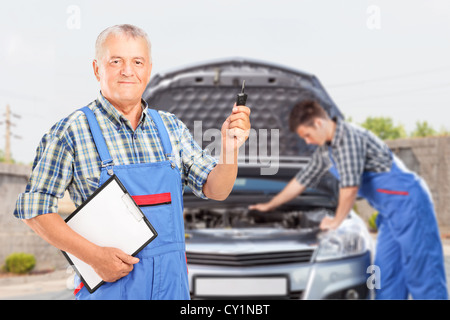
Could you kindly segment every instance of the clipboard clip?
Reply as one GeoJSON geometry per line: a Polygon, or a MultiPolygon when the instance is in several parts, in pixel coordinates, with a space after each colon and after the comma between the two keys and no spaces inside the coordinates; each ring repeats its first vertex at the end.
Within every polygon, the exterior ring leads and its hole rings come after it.
{"type": "Polygon", "coordinates": [[[143,217],[143,215],[136,207],[136,205],[134,201],[128,193],[124,193],[121,198],[127,207],[130,213],[137,221],[141,221],[143,217]]]}

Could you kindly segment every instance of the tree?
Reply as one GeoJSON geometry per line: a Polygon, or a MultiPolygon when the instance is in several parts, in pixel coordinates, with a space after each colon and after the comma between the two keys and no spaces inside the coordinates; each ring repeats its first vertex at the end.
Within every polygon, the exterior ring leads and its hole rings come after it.
{"type": "Polygon", "coordinates": [[[407,137],[406,132],[402,125],[394,126],[392,119],[388,117],[367,117],[365,122],[361,124],[363,127],[377,135],[380,139],[385,140],[390,140],[407,137]]]}
{"type": "Polygon", "coordinates": [[[426,137],[433,136],[437,135],[437,132],[429,125],[427,121],[417,121],[416,124],[416,128],[411,134],[412,137],[426,137]]]}

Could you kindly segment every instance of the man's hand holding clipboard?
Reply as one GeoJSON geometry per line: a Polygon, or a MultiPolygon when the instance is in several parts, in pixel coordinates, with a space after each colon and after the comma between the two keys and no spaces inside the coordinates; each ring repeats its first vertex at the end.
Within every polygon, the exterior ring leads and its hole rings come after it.
{"type": "Polygon", "coordinates": [[[94,260],[91,265],[95,272],[101,277],[103,281],[108,282],[114,282],[123,277],[129,274],[133,269],[133,265],[139,262],[139,259],[127,254],[121,250],[117,248],[107,247],[99,247],[96,255],[94,260]]]}

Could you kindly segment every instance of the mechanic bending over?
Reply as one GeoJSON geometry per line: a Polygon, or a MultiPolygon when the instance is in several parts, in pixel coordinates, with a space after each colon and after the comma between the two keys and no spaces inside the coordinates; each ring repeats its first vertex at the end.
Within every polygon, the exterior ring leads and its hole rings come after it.
{"type": "Polygon", "coordinates": [[[96,100],[89,104],[86,112],[78,110],[55,124],[41,140],[25,192],[19,195],[14,214],[28,225],[40,236],[54,246],[75,256],[92,266],[106,283],[90,294],[85,287],[76,282],[76,299],[190,299],[185,255],[182,189],[184,184],[188,185],[198,197],[222,200],[228,197],[237,175],[237,149],[246,141],[250,127],[249,108],[242,106],[230,106],[230,114],[221,127],[222,141],[220,160],[216,160],[200,149],[184,124],[172,114],[149,109],[141,97],[150,79],[152,67],[151,46],[146,33],[141,29],[131,25],[118,25],[106,29],[97,37],[96,52],[93,68],[101,90],[96,100]],[[115,248],[100,247],[90,242],[72,230],[57,213],[57,201],[68,190],[77,207],[113,174],[117,175],[131,195],[171,193],[171,204],[162,206],[147,217],[159,235],[134,258],[115,248]]]}
{"type": "Polygon", "coordinates": [[[442,246],[432,200],[425,182],[419,177],[406,169],[399,159],[391,152],[387,145],[370,132],[340,119],[330,119],[325,110],[315,101],[309,100],[295,105],[290,114],[290,129],[310,144],[319,145],[307,166],[296,175],[281,192],[272,198],[269,202],[252,205],[248,209],[269,211],[293,199],[329,169],[340,181],[339,201],[334,217],[324,217],[320,224],[320,229],[336,229],[348,215],[358,194],[366,199],[379,213],[377,221],[378,233],[375,263],[380,269],[381,288],[376,290],[376,299],[406,299],[410,293],[413,299],[448,299],[442,246]]]}

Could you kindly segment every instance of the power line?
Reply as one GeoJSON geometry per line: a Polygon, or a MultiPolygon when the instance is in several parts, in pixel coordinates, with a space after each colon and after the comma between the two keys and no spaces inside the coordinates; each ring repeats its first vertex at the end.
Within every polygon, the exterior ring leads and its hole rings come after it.
{"type": "Polygon", "coordinates": [[[45,98],[34,95],[23,93],[19,93],[6,90],[2,89],[0,89],[0,95],[2,96],[6,96],[13,99],[25,100],[29,101],[40,102],[45,102],[48,100],[45,98]]]}
{"type": "Polygon", "coordinates": [[[326,85],[326,88],[336,88],[352,86],[361,85],[368,83],[383,81],[395,79],[406,78],[413,77],[426,74],[438,72],[450,68],[450,66],[446,66],[442,67],[436,68],[433,69],[415,72],[411,73],[401,74],[383,77],[357,81],[345,83],[337,84],[326,85]]]}
{"type": "Polygon", "coordinates": [[[415,93],[429,90],[440,89],[445,88],[450,89],[450,83],[446,83],[448,84],[437,85],[433,86],[414,89],[405,90],[394,92],[384,94],[368,96],[365,97],[353,98],[346,100],[345,99],[341,102],[355,102],[370,99],[378,99],[388,97],[399,96],[407,94],[415,93]]]}

